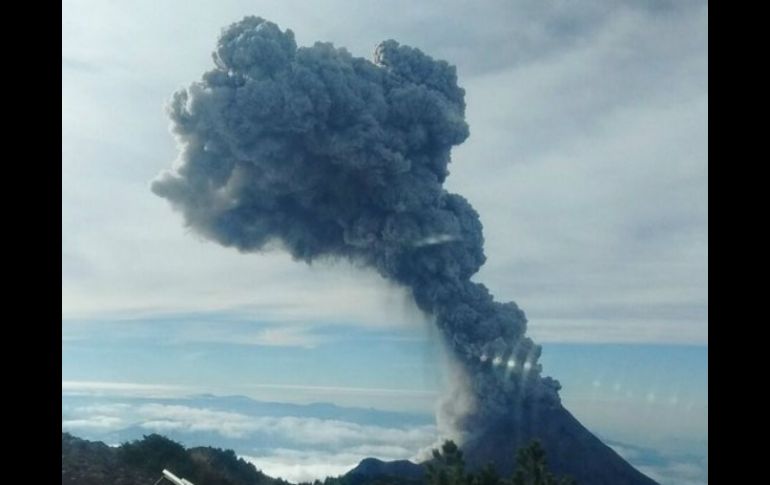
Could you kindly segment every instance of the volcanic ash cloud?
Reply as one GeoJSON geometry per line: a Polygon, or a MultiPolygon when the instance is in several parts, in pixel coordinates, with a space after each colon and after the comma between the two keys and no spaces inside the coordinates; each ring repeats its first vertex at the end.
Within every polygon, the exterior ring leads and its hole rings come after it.
{"type": "Polygon", "coordinates": [[[499,423],[524,419],[520,414],[524,401],[558,404],[558,382],[541,375],[540,348],[525,336],[526,318],[515,303],[496,303],[485,286],[469,281],[485,261],[481,220],[466,199],[443,189],[451,148],[468,138],[463,89],[458,86],[455,67],[391,40],[380,43],[371,62],[325,42],[298,48],[292,33],[258,17],[248,17],[224,30],[213,55],[215,67],[188,88],[175,93],[168,110],[182,150],[177,165],[154,181],[151,189],[183,214],[186,225],[207,238],[245,252],[255,252],[278,244],[295,258],[309,263],[321,258],[344,258],[371,268],[389,280],[409,288],[418,307],[433,317],[463,374],[459,394],[444,404],[438,420],[461,441],[488,431],[499,423]]]}

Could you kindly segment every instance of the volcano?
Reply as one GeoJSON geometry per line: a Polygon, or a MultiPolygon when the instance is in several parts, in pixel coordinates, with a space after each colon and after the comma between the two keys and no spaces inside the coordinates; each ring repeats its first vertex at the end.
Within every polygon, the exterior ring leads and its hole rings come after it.
{"type": "MultiPolygon", "coordinates": [[[[478,213],[464,197],[444,189],[452,147],[464,142],[471,133],[465,119],[465,91],[459,85],[455,66],[390,39],[377,45],[372,61],[352,56],[347,50],[320,41],[309,47],[298,47],[293,33],[259,17],[247,17],[223,30],[213,56],[215,67],[188,88],[175,93],[168,109],[181,150],[177,164],[154,181],[151,189],[182,213],[187,226],[203,237],[246,253],[279,247],[304,263],[342,259],[375,272],[391,283],[408,288],[418,309],[435,322],[441,339],[459,370],[455,390],[441,405],[437,420],[441,434],[457,438],[472,465],[492,461],[503,471],[511,469],[515,450],[534,437],[542,442],[556,470],[568,473],[587,485],[653,484],[585,429],[560,405],[558,381],[542,375],[541,348],[526,336],[527,318],[514,302],[498,302],[484,285],[471,280],[485,262],[483,230],[478,213]]],[[[477,170],[491,170],[478,162],[477,170]]]]}

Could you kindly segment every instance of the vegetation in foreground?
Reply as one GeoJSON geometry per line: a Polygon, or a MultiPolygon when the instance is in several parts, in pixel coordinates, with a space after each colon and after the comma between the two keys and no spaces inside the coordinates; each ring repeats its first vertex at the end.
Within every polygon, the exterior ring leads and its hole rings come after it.
{"type": "Polygon", "coordinates": [[[161,475],[162,470],[166,468],[198,485],[291,485],[286,481],[269,477],[258,470],[250,463],[236,456],[234,451],[208,447],[187,448],[172,440],[157,434],[146,435],[143,439],[127,443],[113,449],[103,443],[84,440],[62,432],[62,485],[153,485],[161,475]]]}
{"type": "MultiPolygon", "coordinates": [[[[172,440],[157,434],[146,435],[142,440],[136,440],[112,449],[103,443],[84,440],[62,432],[62,485],[151,485],[156,482],[164,468],[199,485],[291,485],[284,480],[272,478],[262,473],[252,464],[236,456],[234,451],[208,447],[187,448],[172,440]]],[[[424,479],[406,479],[402,477],[347,475],[298,485],[576,485],[575,481],[566,477],[557,477],[547,469],[545,451],[537,441],[518,451],[516,472],[510,477],[500,477],[493,466],[487,466],[476,472],[467,472],[462,452],[453,441],[446,441],[439,450],[433,450],[433,458],[425,466],[424,479]]]]}
{"type": "Polygon", "coordinates": [[[323,482],[317,481],[312,484],[299,484],[303,485],[402,485],[408,484],[441,485],[577,485],[576,481],[569,477],[558,477],[547,469],[546,452],[538,441],[534,441],[529,445],[519,450],[516,459],[517,463],[516,470],[513,476],[507,478],[499,476],[494,466],[490,464],[475,473],[466,471],[463,453],[453,441],[445,441],[440,450],[433,449],[433,458],[426,465],[426,475],[423,481],[405,481],[398,477],[377,477],[370,481],[357,481],[356,477],[346,476],[335,478],[328,478],[323,482]]]}

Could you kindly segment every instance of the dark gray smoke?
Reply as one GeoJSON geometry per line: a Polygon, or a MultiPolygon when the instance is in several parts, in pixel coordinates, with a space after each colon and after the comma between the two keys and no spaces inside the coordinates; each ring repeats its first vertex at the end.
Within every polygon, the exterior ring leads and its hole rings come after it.
{"type": "Polygon", "coordinates": [[[540,348],[525,336],[526,318],[514,302],[496,303],[485,286],[469,281],[484,262],[482,227],[477,213],[463,197],[443,189],[451,148],[470,136],[464,117],[464,90],[457,85],[456,68],[389,39],[376,47],[373,63],[325,43],[297,48],[293,33],[257,17],[248,17],[223,31],[213,57],[216,67],[203,75],[202,80],[175,94],[168,110],[183,149],[177,166],[154,182],[151,189],[183,213],[187,225],[208,238],[246,252],[257,251],[270,244],[280,244],[296,258],[309,263],[320,258],[344,258],[377,270],[384,278],[410,288],[418,307],[432,316],[464,372],[466,408],[446,409],[451,426],[465,438],[469,431],[481,432],[515,415],[523,400],[533,396],[558,404],[558,382],[540,376],[540,348]]]}

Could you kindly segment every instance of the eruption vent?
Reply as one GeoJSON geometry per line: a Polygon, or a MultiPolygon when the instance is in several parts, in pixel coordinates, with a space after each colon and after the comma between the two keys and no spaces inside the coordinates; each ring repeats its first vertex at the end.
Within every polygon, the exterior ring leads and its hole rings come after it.
{"type": "Polygon", "coordinates": [[[309,263],[320,258],[345,258],[373,269],[389,280],[409,288],[418,307],[432,316],[463,373],[461,399],[448,400],[438,420],[471,449],[504,429],[512,446],[539,432],[537,413],[561,411],[556,380],[541,376],[540,348],[525,336],[526,318],[514,302],[496,303],[485,286],[469,281],[484,262],[482,227],[478,215],[464,197],[444,190],[451,148],[468,138],[463,89],[458,86],[455,67],[390,39],[376,47],[373,63],[326,43],[297,48],[293,33],[257,17],[248,17],[224,30],[213,57],[216,67],[203,75],[202,80],[175,94],[168,109],[182,150],[177,166],[154,181],[151,189],[183,213],[187,225],[206,237],[248,253],[278,243],[295,258],[309,263]]]}

